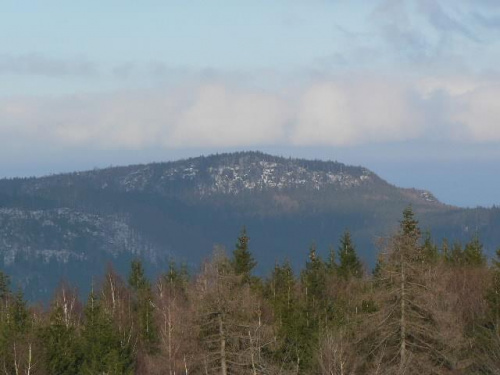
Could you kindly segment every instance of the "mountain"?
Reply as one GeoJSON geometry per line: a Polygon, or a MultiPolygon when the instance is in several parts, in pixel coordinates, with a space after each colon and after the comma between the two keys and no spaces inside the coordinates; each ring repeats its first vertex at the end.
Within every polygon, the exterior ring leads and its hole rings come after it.
{"type": "Polygon", "coordinates": [[[0,267],[13,277],[14,284],[25,290],[29,298],[47,299],[61,279],[87,286],[91,277],[100,277],[109,261],[121,272],[125,272],[131,259],[141,257],[152,275],[165,270],[169,260],[183,261],[194,267],[210,252],[215,244],[221,244],[231,251],[242,226],[246,226],[251,238],[251,248],[259,262],[260,272],[267,272],[275,262],[287,258],[296,266],[304,262],[310,244],[314,242],[325,255],[331,245],[336,247],[341,233],[347,228],[351,231],[360,253],[368,265],[373,264],[377,251],[375,244],[378,238],[389,234],[397,225],[403,209],[411,203],[425,229],[431,229],[436,240],[443,237],[463,241],[478,233],[490,253],[500,242],[500,209],[463,209],[442,204],[428,191],[398,188],[388,183],[366,168],[349,166],[337,162],[283,158],[256,152],[241,152],[200,157],[171,162],[110,168],[33,178],[0,180],[0,267]]]}

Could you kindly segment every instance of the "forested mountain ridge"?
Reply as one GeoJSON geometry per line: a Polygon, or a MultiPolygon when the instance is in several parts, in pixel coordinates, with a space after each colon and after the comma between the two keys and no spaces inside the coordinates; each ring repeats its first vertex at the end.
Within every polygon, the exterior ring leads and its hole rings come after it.
{"type": "Polygon", "coordinates": [[[250,248],[250,239],[244,226],[230,254],[217,246],[193,274],[172,262],[154,279],[147,278],[141,260],[133,260],[130,264],[127,278],[120,276],[111,265],[94,281],[84,303],[71,283],[62,282],[54,292],[49,305],[28,304],[21,293],[12,290],[8,275],[0,270],[0,364],[6,374],[122,374],[153,375],[167,374],[254,375],[364,375],[477,374],[492,375],[500,373],[500,249],[491,264],[487,263],[480,240],[476,237],[464,245],[443,243],[439,246],[427,235],[423,235],[411,207],[406,207],[397,230],[381,243],[374,273],[366,273],[349,231],[345,231],[326,259],[312,245],[299,272],[294,271],[288,261],[277,263],[265,278],[254,275],[256,261],[250,248]]]}
{"type": "MultiPolygon", "coordinates": [[[[116,167],[48,176],[39,178],[0,180],[0,189],[4,192],[15,192],[25,195],[40,195],[49,194],[52,189],[75,188],[83,188],[110,191],[154,193],[164,196],[179,196],[190,194],[200,197],[221,194],[234,195],[246,192],[278,191],[295,189],[320,190],[332,188],[345,190],[353,188],[389,185],[368,169],[361,167],[347,166],[338,162],[286,158],[273,156],[257,152],[239,152],[186,159],[173,162],[155,163],[122,167],[116,167]]],[[[437,202],[430,192],[408,189],[407,194],[413,194],[415,199],[421,198],[429,202],[437,202]]]]}
{"type": "Polygon", "coordinates": [[[411,204],[419,215],[424,229],[432,229],[437,238],[465,241],[478,232],[490,254],[499,240],[500,215],[497,209],[465,210],[439,203],[430,192],[394,187],[366,168],[347,166],[337,162],[283,158],[256,152],[241,152],[200,157],[171,162],[101,169],[35,178],[0,180],[0,267],[6,269],[16,283],[27,290],[29,297],[47,296],[62,277],[85,285],[94,274],[100,274],[108,261],[113,261],[120,271],[135,257],[142,257],[151,273],[164,268],[170,258],[194,264],[217,243],[230,247],[235,234],[245,224],[252,234],[254,250],[261,270],[268,270],[275,261],[288,258],[294,266],[301,263],[311,243],[316,242],[319,252],[325,252],[338,238],[345,228],[349,228],[357,242],[362,259],[368,264],[373,264],[376,252],[374,244],[377,238],[391,233],[403,208],[411,204]]]}

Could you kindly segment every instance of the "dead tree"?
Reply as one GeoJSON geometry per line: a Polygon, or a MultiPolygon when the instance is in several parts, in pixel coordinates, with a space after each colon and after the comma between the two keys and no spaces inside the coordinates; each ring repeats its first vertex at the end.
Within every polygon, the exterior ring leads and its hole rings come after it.
{"type": "Polygon", "coordinates": [[[196,316],[199,329],[199,341],[203,351],[201,361],[203,369],[201,373],[226,375],[235,374],[267,374],[266,362],[261,349],[271,342],[268,326],[262,321],[261,301],[251,291],[249,285],[241,282],[241,277],[236,275],[232,269],[229,260],[222,252],[218,250],[210,262],[206,262],[195,286],[194,295],[196,302],[196,316]]]}

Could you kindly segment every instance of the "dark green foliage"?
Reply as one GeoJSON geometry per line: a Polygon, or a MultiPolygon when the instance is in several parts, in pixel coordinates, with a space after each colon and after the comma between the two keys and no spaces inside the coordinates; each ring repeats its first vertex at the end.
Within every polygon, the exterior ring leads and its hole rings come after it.
{"type": "Polygon", "coordinates": [[[0,283],[1,288],[0,309],[0,356],[3,360],[0,363],[1,366],[5,366],[5,362],[9,355],[9,343],[13,334],[10,325],[9,314],[10,316],[11,294],[9,288],[9,282],[8,276],[1,272],[0,273],[0,283]]]}
{"type": "Polygon", "coordinates": [[[449,254],[448,261],[452,264],[456,266],[462,266],[466,264],[465,259],[464,250],[460,242],[456,241],[457,242],[454,242],[451,250],[449,254]]]}
{"type": "Polygon", "coordinates": [[[28,309],[27,304],[21,291],[18,291],[14,296],[11,305],[9,316],[9,322],[13,330],[18,333],[24,333],[31,327],[31,322],[28,309]]]}
{"type": "Polygon", "coordinates": [[[44,343],[45,364],[49,373],[54,374],[67,375],[78,374],[81,365],[84,353],[82,352],[81,343],[75,325],[64,320],[64,312],[62,306],[56,306],[51,313],[49,323],[42,331],[42,339],[44,343]]]}
{"type": "Polygon", "coordinates": [[[371,314],[376,312],[377,311],[377,307],[374,301],[372,300],[363,300],[361,303],[361,312],[368,314],[371,314]]]}
{"type": "Polygon", "coordinates": [[[343,235],[340,241],[340,245],[338,249],[338,256],[339,260],[338,273],[339,276],[345,279],[349,279],[351,277],[355,277],[360,278],[363,274],[363,268],[361,263],[356,253],[354,245],[352,241],[350,232],[346,230],[343,235]]]}
{"type": "Polygon", "coordinates": [[[305,303],[300,297],[297,292],[297,282],[295,278],[291,267],[289,263],[285,262],[282,266],[276,265],[268,283],[268,298],[272,305],[277,326],[278,340],[278,345],[273,354],[275,360],[279,363],[288,363],[287,367],[294,367],[306,368],[311,365],[314,347],[316,347],[317,333],[308,319],[305,303]]]}
{"type": "Polygon", "coordinates": [[[431,234],[428,230],[424,236],[424,241],[422,247],[422,251],[423,261],[426,263],[430,264],[434,264],[438,261],[440,256],[439,251],[437,245],[433,242],[431,234]]]}
{"type": "Polygon", "coordinates": [[[418,220],[415,219],[415,215],[411,206],[409,206],[403,210],[403,219],[400,223],[400,232],[404,235],[416,242],[420,237],[421,234],[420,231],[418,220]]]}
{"type": "Polygon", "coordinates": [[[237,241],[236,247],[233,253],[232,265],[234,269],[236,275],[242,276],[243,282],[249,282],[251,279],[252,272],[257,264],[257,263],[249,250],[249,238],[247,235],[246,229],[244,226],[237,241]]]}
{"type": "Polygon", "coordinates": [[[82,332],[82,342],[81,346],[83,357],[80,372],[86,375],[105,374],[116,375],[133,373],[133,361],[129,344],[120,340],[120,336],[110,316],[103,307],[100,300],[91,292],[85,310],[85,320],[82,332]]]}
{"type": "Polygon", "coordinates": [[[8,276],[9,275],[7,275],[1,271],[0,272],[0,300],[5,300],[9,294],[10,292],[9,288],[10,284],[10,280],[8,276]]]}
{"type": "Polygon", "coordinates": [[[314,306],[322,300],[325,295],[326,289],[326,265],[317,253],[315,244],[312,244],[309,253],[309,259],[301,276],[302,284],[305,289],[306,299],[314,306]]]}
{"type": "Polygon", "coordinates": [[[26,302],[23,297],[23,295],[20,291],[15,294],[8,293],[3,299],[2,308],[0,311],[0,364],[3,368],[5,373],[15,373],[15,363],[21,359],[25,360],[25,353],[27,348],[26,343],[27,339],[32,337],[33,323],[26,302]]]}
{"type": "Polygon", "coordinates": [[[304,269],[301,274],[302,296],[302,316],[295,318],[294,328],[293,333],[301,344],[297,350],[302,362],[301,368],[308,369],[312,365],[314,353],[317,349],[319,344],[320,331],[327,326],[332,314],[332,309],[331,302],[328,297],[328,290],[327,281],[329,276],[327,266],[317,253],[315,244],[312,244],[309,253],[309,258],[304,269]]]}
{"type": "Polygon", "coordinates": [[[145,272],[141,260],[136,259],[131,262],[131,268],[128,280],[129,284],[135,292],[151,288],[150,287],[150,283],[145,276],[145,272]]]}
{"type": "Polygon", "coordinates": [[[471,241],[467,243],[465,247],[463,252],[464,260],[465,265],[470,266],[481,266],[486,263],[486,259],[483,252],[483,246],[476,234],[471,241]]]}
{"type": "Polygon", "coordinates": [[[189,273],[187,266],[183,263],[179,268],[173,260],[170,260],[168,268],[168,272],[162,276],[168,283],[170,285],[176,288],[183,290],[187,287],[190,278],[189,273]]]}
{"type": "Polygon", "coordinates": [[[136,317],[139,329],[139,335],[143,348],[147,352],[152,353],[156,351],[158,342],[159,341],[158,332],[154,318],[153,296],[150,282],[145,276],[144,269],[141,260],[134,260],[131,264],[131,269],[129,277],[129,284],[132,288],[133,292],[133,307],[136,317]]]}
{"type": "Polygon", "coordinates": [[[282,265],[276,264],[270,279],[267,285],[268,297],[271,301],[274,307],[278,321],[281,323],[283,315],[291,309],[296,302],[296,290],[295,292],[296,282],[295,277],[290,263],[287,261],[282,265]]]}

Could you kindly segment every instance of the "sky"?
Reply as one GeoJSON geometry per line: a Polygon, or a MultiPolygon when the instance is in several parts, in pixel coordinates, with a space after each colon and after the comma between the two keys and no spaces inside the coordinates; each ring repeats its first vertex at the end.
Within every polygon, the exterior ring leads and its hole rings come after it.
{"type": "Polygon", "coordinates": [[[203,154],[240,150],[260,150],[278,155],[325,159],[366,166],[394,185],[429,189],[443,202],[464,207],[500,205],[500,1],[496,0],[240,0],[129,1],[119,0],[74,2],[49,0],[37,2],[4,1],[0,15],[0,177],[29,176],[153,161],[173,160],[203,154]]]}

